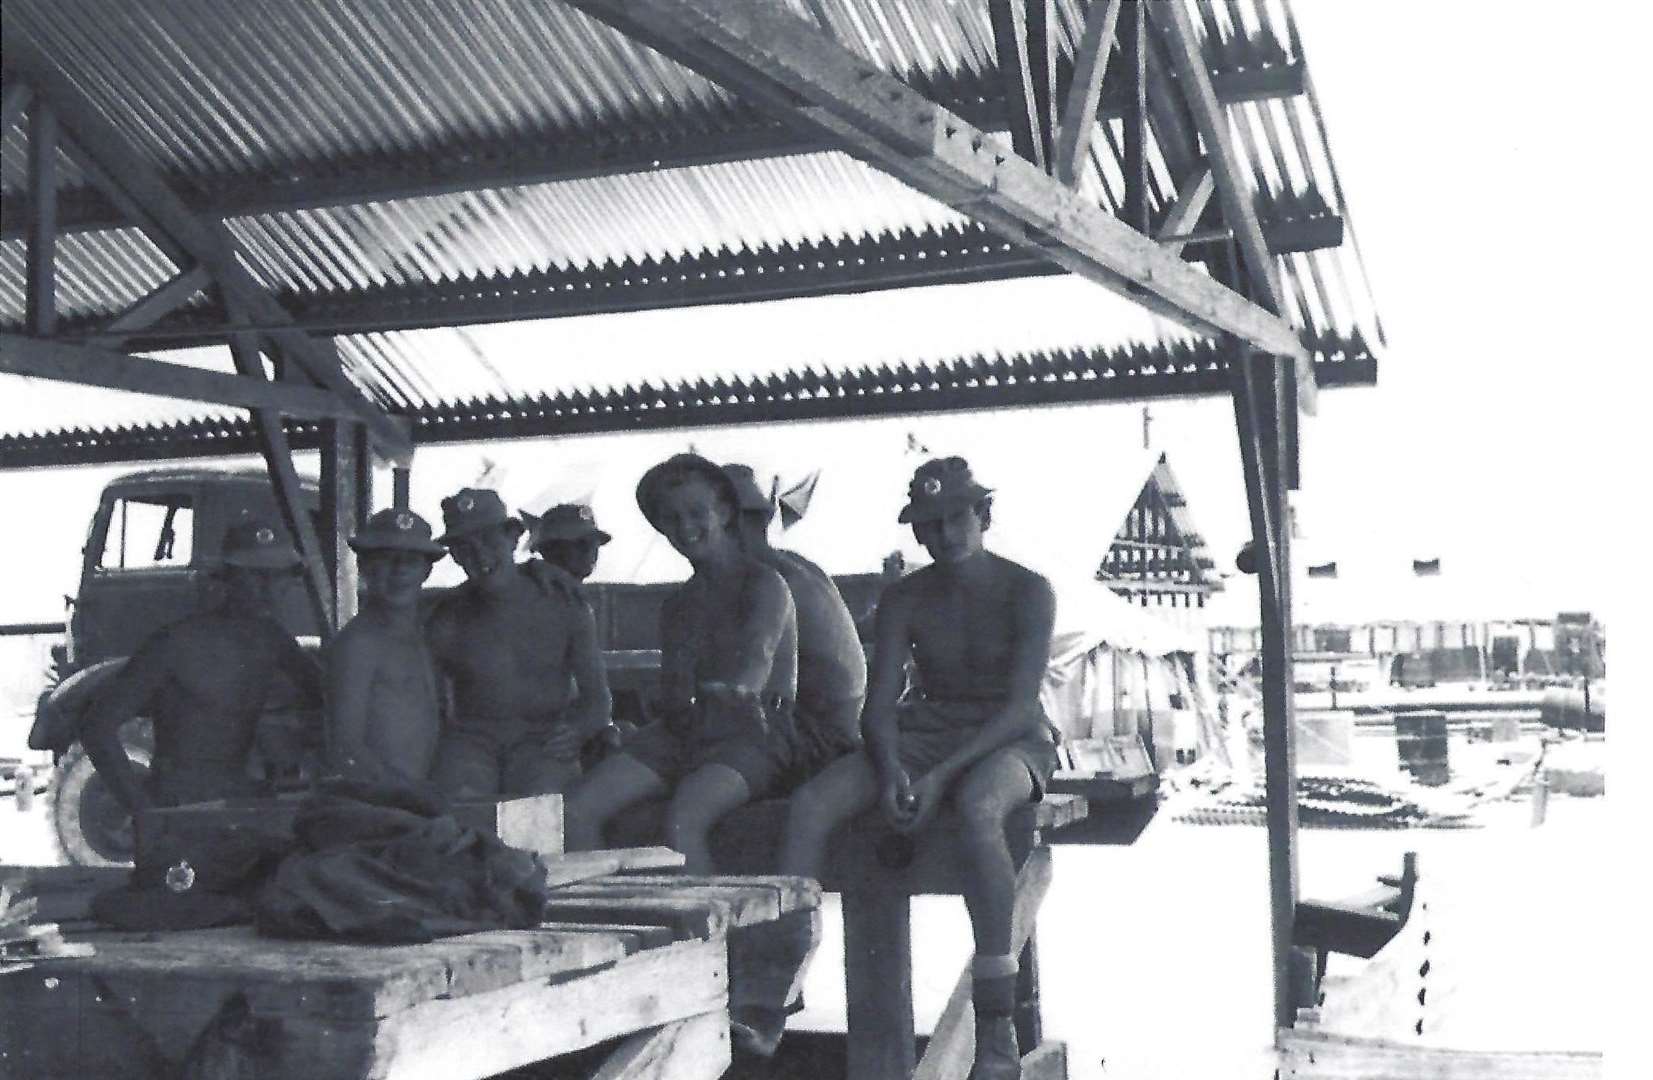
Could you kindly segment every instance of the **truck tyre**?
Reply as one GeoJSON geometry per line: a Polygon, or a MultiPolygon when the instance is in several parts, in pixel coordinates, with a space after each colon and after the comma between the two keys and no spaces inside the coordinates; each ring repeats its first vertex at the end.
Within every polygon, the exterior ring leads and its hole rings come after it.
{"type": "MultiPolygon", "coordinates": [[[[97,773],[83,746],[78,742],[59,758],[52,774],[49,812],[54,845],[65,863],[84,866],[112,866],[131,865],[136,851],[131,817],[114,796],[107,782],[97,773]]],[[[138,717],[121,728],[121,739],[129,758],[141,774],[147,774],[154,742],[149,720],[138,717]]]]}

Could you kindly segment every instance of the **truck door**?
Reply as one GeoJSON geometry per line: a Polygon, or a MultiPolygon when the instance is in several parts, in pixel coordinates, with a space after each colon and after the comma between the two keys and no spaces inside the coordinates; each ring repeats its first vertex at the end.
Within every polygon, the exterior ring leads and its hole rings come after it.
{"type": "Polygon", "coordinates": [[[75,611],[76,651],[82,663],[129,654],[154,630],[182,617],[197,606],[198,580],[192,561],[196,539],[194,499],[188,491],[106,491],[88,545],[83,580],[75,611]]]}

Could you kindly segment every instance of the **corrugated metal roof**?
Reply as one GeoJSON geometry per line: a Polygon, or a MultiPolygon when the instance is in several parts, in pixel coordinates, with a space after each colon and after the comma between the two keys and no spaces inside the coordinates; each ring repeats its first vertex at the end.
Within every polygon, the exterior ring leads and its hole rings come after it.
{"type": "MultiPolygon", "coordinates": [[[[906,236],[934,247],[975,231],[958,213],[837,152],[797,153],[683,167],[651,168],[650,141],[678,152],[704,138],[748,130],[759,147],[774,127],[714,84],[561,4],[487,0],[268,0],[229,5],[207,0],[7,0],[8,14],[193,202],[274,202],[278,207],[227,221],[253,273],[292,306],[358,312],[390,298],[417,307],[421,289],[460,291],[516,281],[576,294],[592,284],[565,276],[611,272],[606,291],[634,285],[624,268],[677,260],[727,260],[906,236]],[[388,184],[384,197],[307,207],[303,180],[437,156],[543,141],[574,146],[632,146],[629,172],[410,197],[388,184]]],[[[1247,81],[1300,66],[1303,53],[1285,0],[1186,0],[1204,34],[1213,74],[1238,87],[1227,108],[1259,206],[1274,218],[1316,219],[1346,215],[1322,127],[1310,94],[1245,101],[1247,81]]],[[[787,0],[797,14],[823,24],[850,49],[964,109],[991,112],[1000,93],[986,0],[787,0]]],[[[66,231],[58,240],[59,309],[67,327],[84,329],[123,310],[176,272],[138,230],[66,231]]],[[[1351,237],[1335,248],[1279,255],[1291,320],[1308,330],[1381,342],[1381,330],[1351,237]]],[[[343,339],[353,376],[391,407],[414,408],[448,399],[442,362],[413,360],[414,344],[369,336],[343,339]]],[[[1082,183],[1086,194],[1112,211],[1122,202],[1122,119],[1103,118],[1082,183]]],[[[26,119],[0,137],[0,193],[13,213],[26,193],[26,119]]],[[[0,240],[0,324],[19,325],[23,312],[23,241],[0,240]]],[[[1064,65],[1083,27],[1084,5],[1058,0],[1055,38],[1064,65]]],[[[1151,197],[1157,212],[1175,195],[1170,155],[1154,149],[1151,197]]],[[[58,178],[63,207],[94,197],[70,160],[58,178]]],[[[872,287],[847,265],[837,285],[825,264],[825,289],[872,287]]],[[[638,308],[661,302],[639,279],[638,308]]],[[[197,323],[216,309],[197,299],[197,323]]]]}

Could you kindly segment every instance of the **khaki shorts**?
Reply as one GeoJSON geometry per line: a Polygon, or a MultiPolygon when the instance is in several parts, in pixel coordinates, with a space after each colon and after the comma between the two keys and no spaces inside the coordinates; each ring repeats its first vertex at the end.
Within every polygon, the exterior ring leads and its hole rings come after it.
{"type": "MultiPolygon", "coordinates": [[[[916,699],[902,704],[898,713],[899,755],[902,766],[912,780],[916,780],[940,763],[959,745],[987,723],[1002,706],[1000,701],[939,701],[916,699]]],[[[1033,784],[1032,802],[1041,799],[1058,764],[1054,741],[1042,717],[1039,729],[999,748],[994,753],[1010,752],[1027,766],[1033,784]]]]}
{"type": "Polygon", "coordinates": [[[460,728],[443,731],[436,748],[431,780],[450,798],[501,796],[516,797],[567,792],[582,774],[578,755],[559,758],[544,746],[545,731],[531,729],[504,739],[493,733],[460,728]]]}
{"type": "Polygon", "coordinates": [[[707,765],[722,765],[740,774],[747,784],[752,799],[765,798],[776,792],[792,767],[796,739],[791,702],[773,701],[765,705],[762,717],[739,710],[713,709],[703,703],[684,725],[675,726],[664,719],[644,728],[625,743],[621,751],[641,763],[671,787],[693,772],[707,765]]]}

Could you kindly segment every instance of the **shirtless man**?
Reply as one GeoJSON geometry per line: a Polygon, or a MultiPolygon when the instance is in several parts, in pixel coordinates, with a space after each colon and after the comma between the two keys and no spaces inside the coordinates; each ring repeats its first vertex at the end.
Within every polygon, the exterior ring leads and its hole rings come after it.
{"type": "Polygon", "coordinates": [[[419,607],[421,587],[446,550],[432,539],[430,525],[420,516],[405,510],[387,509],[374,514],[348,543],[357,554],[364,601],[360,612],[333,641],[328,656],[329,760],[333,767],[348,775],[375,781],[423,782],[431,772],[441,721],[440,702],[433,665],[422,628],[419,607]]]}
{"type": "Polygon", "coordinates": [[[542,584],[530,571],[514,562],[514,551],[523,528],[492,490],[465,489],[442,502],[446,532],[439,539],[467,575],[467,582],[439,602],[426,630],[438,671],[452,682],[454,713],[439,739],[432,779],[451,797],[522,796],[566,791],[579,776],[581,744],[609,723],[610,698],[591,609],[580,598],[542,584]]]}
{"type": "Polygon", "coordinates": [[[259,788],[247,769],[259,718],[278,675],[287,677],[311,703],[321,703],[320,670],[274,617],[273,597],[295,578],[302,560],[273,526],[247,519],[228,529],[222,544],[221,603],[156,631],[139,648],[107,689],[91,706],[82,740],[95,766],[121,804],[130,811],[249,795],[259,788]],[[141,713],[153,721],[155,745],[148,784],[141,782],[118,738],[122,724],[141,713]]]}
{"type": "Polygon", "coordinates": [[[1015,867],[1003,833],[1007,816],[1018,806],[1038,799],[1058,763],[1037,695],[1048,661],[1054,614],[1053,592],[1042,576],[983,549],[983,534],[991,523],[991,492],[974,481],[966,461],[956,457],[929,461],[916,471],[901,518],[932,557],[933,563],[888,586],[877,608],[873,669],[863,721],[867,752],[842,759],[795,793],[789,807],[781,873],[818,878],[829,836],[841,822],[875,804],[902,833],[918,832],[946,801],[959,819],[959,850],[976,949],[973,965],[977,1050],[971,1080],[1010,1080],[1021,1075],[1012,1014],[1018,962],[1010,947],[1015,867]],[[899,700],[910,654],[923,695],[904,704],[899,700]]]}
{"type": "Polygon", "coordinates": [[[818,565],[793,552],[777,549],[770,544],[768,530],[777,507],[760,488],[750,467],[734,464],[723,466],[737,493],[739,534],[743,551],[779,572],[789,587],[797,613],[798,638],[797,745],[788,787],[804,782],[838,758],[861,747],[860,715],[866,691],[867,661],[854,620],[835,582],[818,565]]]}
{"type": "Polygon", "coordinates": [[[571,850],[600,848],[603,827],[612,816],[637,802],[670,793],[666,819],[666,843],[684,854],[688,873],[712,873],[708,836],[715,822],[733,808],[770,793],[789,767],[794,743],[792,706],[797,684],[797,622],[792,598],[781,575],[741,551],[734,520],[737,497],[728,479],[717,466],[696,454],[679,454],[650,469],[638,484],[637,500],[646,518],[690,564],[694,574],[666,601],[662,613],[662,677],[665,717],[599,764],[572,793],[565,810],[571,850]]]}
{"type": "Polygon", "coordinates": [[[561,504],[551,508],[538,518],[524,511],[521,516],[528,527],[530,549],[539,554],[547,569],[577,585],[588,579],[595,570],[602,546],[610,542],[612,537],[597,526],[590,506],[576,504],[561,504]]]}

